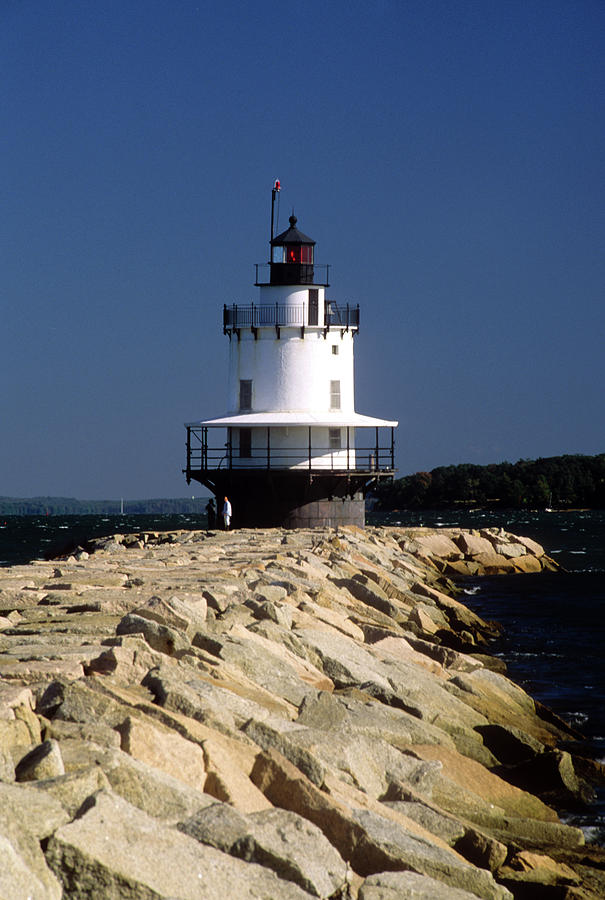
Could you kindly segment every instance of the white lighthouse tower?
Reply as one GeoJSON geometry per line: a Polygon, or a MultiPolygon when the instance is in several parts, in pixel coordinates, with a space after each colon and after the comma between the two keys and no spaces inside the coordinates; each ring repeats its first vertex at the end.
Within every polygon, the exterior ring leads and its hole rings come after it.
{"type": "Polygon", "coordinates": [[[345,524],[365,524],[365,490],[378,480],[394,477],[394,429],[398,423],[355,413],[354,390],[354,340],[359,330],[359,306],[341,305],[327,298],[328,266],[318,266],[314,261],[315,242],[298,229],[296,216],[291,215],[288,229],[274,237],[273,230],[275,196],[281,187],[277,181],[272,192],[270,263],[256,266],[257,303],[223,306],[223,329],[230,341],[227,412],[222,417],[187,424],[187,481],[197,480],[215,493],[220,511],[224,495],[232,501],[234,525],[305,527],[345,524]]]}

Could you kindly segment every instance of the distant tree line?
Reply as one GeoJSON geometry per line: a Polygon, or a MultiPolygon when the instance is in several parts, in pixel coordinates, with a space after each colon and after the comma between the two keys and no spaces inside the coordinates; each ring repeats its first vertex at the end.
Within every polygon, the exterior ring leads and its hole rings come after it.
{"type": "MultiPolygon", "coordinates": [[[[0,497],[0,515],[119,515],[121,511],[121,500],[79,500],[71,498],[49,497],[22,498],[0,497]]],[[[124,500],[124,515],[142,514],[162,514],[166,515],[191,514],[205,514],[206,497],[197,499],[168,499],[124,500]]]]}
{"type": "Polygon", "coordinates": [[[465,464],[436,468],[429,472],[419,472],[380,486],[375,491],[377,509],[385,510],[409,508],[441,508],[464,504],[491,507],[522,508],[605,508],[605,453],[593,456],[569,455],[482,466],[465,464]]]}

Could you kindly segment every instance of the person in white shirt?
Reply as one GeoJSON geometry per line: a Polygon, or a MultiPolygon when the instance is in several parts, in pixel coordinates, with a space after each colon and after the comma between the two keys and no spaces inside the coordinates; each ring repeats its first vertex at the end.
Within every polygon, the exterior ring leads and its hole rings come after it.
{"type": "Polygon", "coordinates": [[[227,530],[230,528],[230,524],[232,515],[232,507],[228,497],[224,496],[224,502],[222,512],[223,517],[224,529],[227,530]]]}

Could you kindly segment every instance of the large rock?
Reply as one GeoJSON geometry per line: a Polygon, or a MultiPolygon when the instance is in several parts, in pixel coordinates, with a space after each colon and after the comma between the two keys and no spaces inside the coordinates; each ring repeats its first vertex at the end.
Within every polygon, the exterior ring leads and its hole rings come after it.
{"type": "Polygon", "coordinates": [[[561,722],[561,728],[537,713],[535,704],[525,691],[502,674],[491,671],[484,667],[471,672],[460,673],[451,678],[446,687],[449,692],[485,718],[484,723],[477,723],[477,731],[483,734],[486,723],[512,728],[524,733],[538,742],[548,746],[554,745],[556,741],[567,738],[569,734],[564,731],[565,725],[561,722]]]}
{"type": "Polygon", "coordinates": [[[33,696],[30,690],[19,685],[0,684],[0,777],[4,780],[15,780],[14,767],[31,747],[40,743],[41,739],[41,732],[40,723],[33,711],[33,696]]]}
{"type": "Polygon", "coordinates": [[[355,820],[362,826],[365,838],[366,855],[363,874],[391,869],[409,869],[445,882],[449,885],[467,890],[479,897],[500,900],[509,894],[495,882],[490,874],[465,862],[456,854],[447,851],[439,846],[420,839],[410,834],[398,824],[369,810],[359,810],[354,813],[355,820]]]}
{"type": "Polygon", "coordinates": [[[365,735],[371,739],[385,740],[395,748],[406,750],[416,744],[431,744],[443,745],[454,748],[455,744],[451,737],[439,728],[402,709],[392,706],[388,706],[373,699],[368,693],[353,688],[334,694],[322,692],[317,697],[308,699],[301,705],[297,723],[330,732],[338,730],[346,726],[354,732],[365,735]]]}
{"type": "Polygon", "coordinates": [[[190,643],[185,634],[175,628],[154,620],[129,612],[118,624],[116,631],[117,635],[128,634],[142,634],[150,647],[160,653],[172,656],[178,656],[188,649],[190,643]]]}
{"type": "Polygon", "coordinates": [[[103,748],[85,741],[66,741],[63,745],[63,756],[68,773],[76,773],[94,766],[101,768],[113,791],[148,814],[172,824],[191,814],[213,801],[211,797],[161,770],[134,758],[122,751],[112,748],[103,748]]]}
{"type": "Polygon", "coordinates": [[[448,534],[436,531],[431,533],[429,529],[425,531],[417,530],[413,531],[411,539],[405,540],[403,543],[402,549],[413,553],[422,557],[437,557],[441,559],[458,559],[462,555],[459,548],[448,534]]]}
{"type": "Polygon", "coordinates": [[[243,748],[235,747],[232,741],[228,746],[220,734],[214,737],[205,739],[202,744],[207,772],[204,792],[219,800],[230,803],[234,808],[244,813],[258,812],[272,806],[259,789],[253,784],[248,775],[252,768],[253,763],[248,764],[248,760],[243,759],[243,748]]]}
{"type": "Polygon", "coordinates": [[[61,900],[63,892],[59,881],[45,865],[41,850],[32,840],[28,843],[27,848],[23,846],[23,839],[19,840],[14,834],[6,835],[0,828],[0,858],[2,862],[0,869],[0,897],[12,900],[61,900]]]}
{"type": "Polygon", "coordinates": [[[209,846],[205,846],[174,829],[166,827],[114,795],[101,792],[94,797],[94,805],[78,820],[59,829],[48,843],[46,859],[70,897],[88,897],[92,900],[121,900],[126,896],[164,900],[223,900],[227,897],[247,898],[278,897],[288,900],[302,900],[311,896],[290,882],[283,881],[266,868],[238,860],[209,846]]]}
{"type": "Polygon", "coordinates": [[[67,813],[70,819],[74,819],[87,799],[101,789],[110,789],[110,783],[102,768],[96,764],[64,775],[32,783],[32,787],[42,794],[43,793],[55,799],[67,813]]]}
{"type": "Polygon", "coordinates": [[[434,879],[411,871],[403,872],[383,872],[369,876],[363,883],[358,894],[358,900],[475,900],[476,894],[445,884],[434,879]]]}
{"type": "Polygon", "coordinates": [[[204,843],[248,861],[256,862],[271,869],[281,878],[294,882],[313,895],[327,898],[347,886],[347,866],[338,853],[317,827],[295,813],[280,809],[273,809],[244,816],[224,804],[214,804],[178,826],[180,830],[204,843]]]}
{"type": "Polygon", "coordinates": [[[201,747],[166,728],[161,729],[137,717],[128,716],[119,728],[122,749],[135,758],[153,767],[161,770],[196,789],[202,792],[206,778],[204,755],[201,747]]]}
{"type": "Polygon", "coordinates": [[[417,745],[414,750],[420,759],[440,761],[442,767],[439,776],[434,780],[432,795],[434,801],[443,809],[455,815],[462,816],[477,824],[494,821],[495,810],[499,809],[499,815],[521,816],[548,822],[556,822],[558,818],[555,812],[536,797],[508,783],[475,761],[457,752],[444,747],[427,746],[423,747],[417,745]]]}
{"type": "Polygon", "coordinates": [[[297,812],[317,825],[355,871],[361,875],[368,875],[389,868],[413,868],[429,875],[436,875],[454,885],[464,887],[471,885],[477,896],[487,898],[502,898],[507,894],[497,886],[490,875],[469,865],[439,840],[434,843],[410,833],[403,825],[368,809],[355,809],[319,790],[286,760],[274,751],[259,756],[251,777],[275,805],[297,812]]]}
{"type": "Polygon", "coordinates": [[[22,782],[40,780],[65,774],[65,770],[59,744],[56,740],[51,739],[43,742],[32,749],[20,760],[15,769],[16,780],[22,782]]]}
{"type": "Polygon", "coordinates": [[[67,821],[68,817],[59,803],[27,786],[0,785],[0,897],[7,900],[60,900],[62,893],[60,884],[47,866],[39,842],[46,838],[67,821]]]}
{"type": "Polygon", "coordinates": [[[294,666],[280,653],[261,645],[249,635],[246,639],[229,635],[219,637],[205,635],[198,633],[194,639],[194,644],[239,668],[247,678],[292,704],[298,706],[310,690],[301,679],[294,666]]]}
{"type": "Polygon", "coordinates": [[[101,724],[113,729],[123,722],[126,714],[124,708],[111,698],[91,688],[92,678],[78,681],[70,682],[63,680],[57,680],[50,683],[44,692],[37,706],[37,712],[50,719],[56,718],[70,722],[85,723],[97,725],[101,724]]]}
{"type": "Polygon", "coordinates": [[[379,585],[372,581],[367,576],[358,575],[349,579],[337,579],[335,583],[340,587],[345,587],[358,601],[378,610],[396,621],[400,620],[405,621],[407,617],[407,612],[389,598],[379,585]]]}
{"type": "Polygon", "coordinates": [[[467,556],[476,556],[483,553],[491,553],[494,549],[493,544],[488,538],[473,532],[465,532],[454,538],[454,541],[461,551],[467,556]]]}
{"type": "Polygon", "coordinates": [[[270,720],[260,721],[252,719],[241,730],[264,750],[275,749],[288,759],[316,785],[321,788],[324,780],[324,766],[313,751],[304,746],[304,736],[311,735],[311,730],[300,724],[274,719],[270,720]],[[303,737],[302,742],[296,739],[303,737]]]}
{"type": "Polygon", "coordinates": [[[204,723],[227,735],[232,735],[251,718],[264,719],[272,713],[282,713],[284,717],[291,718],[295,715],[294,707],[289,715],[289,707],[269,693],[259,689],[255,691],[246,686],[245,679],[237,681],[209,677],[190,669],[178,671],[165,667],[149,671],[141,683],[152,692],[157,704],[177,713],[183,714],[204,723]]]}
{"type": "Polygon", "coordinates": [[[185,593],[178,596],[172,596],[168,600],[154,595],[143,604],[133,609],[133,614],[138,615],[182,632],[190,641],[198,629],[205,626],[207,614],[207,602],[202,594],[195,594],[185,593]]]}

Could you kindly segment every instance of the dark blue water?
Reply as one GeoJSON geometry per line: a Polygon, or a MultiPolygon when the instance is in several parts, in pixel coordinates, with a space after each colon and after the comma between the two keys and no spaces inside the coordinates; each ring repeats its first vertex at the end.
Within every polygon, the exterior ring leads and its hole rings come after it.
{"type": "MultiPolygon", "coordinates": [[[[506,660],[509,677],[583,733],[586,739],[581,750],[596,759],[605,760],[605,668],[603,664],[605,640],[605,511],[541,512],[464,510],[429,512],[399,512],[368,515],[368,523],[413,526],[482,528],[497,527],[538,540],[568,574],[513,575],[464,580],[465,602],[483,618],[503,623],[503,636],[491,645],[490,652],[506,660]]],[[[0,519],[0,567],[55,555],[77,544],[84,544],[87,538],[120,532],[205,528],[205,515],[153,516],[7,517],[0,519]]],[[[575,814],[566,819],[584,827],[588,838],[605,839],[605,789],[599,789],[597,803],[585,814],[575,814]]]]}
{"type": "Polygon", "coordinates": [[[109,515],[105,516],[91,515],[76,516],[72,515],[54,516],[10,516],[0,517],[0,566],[20,564],[36,559],[52,558],[68,552],[78,545],[84,547],[88,539],[118,533],[127,533],[143,531],[161,531],[185,529],[201,529],[206,527],[207,519],[205,515],[184,514],[180,515],[155,515],[109,515]]]}

